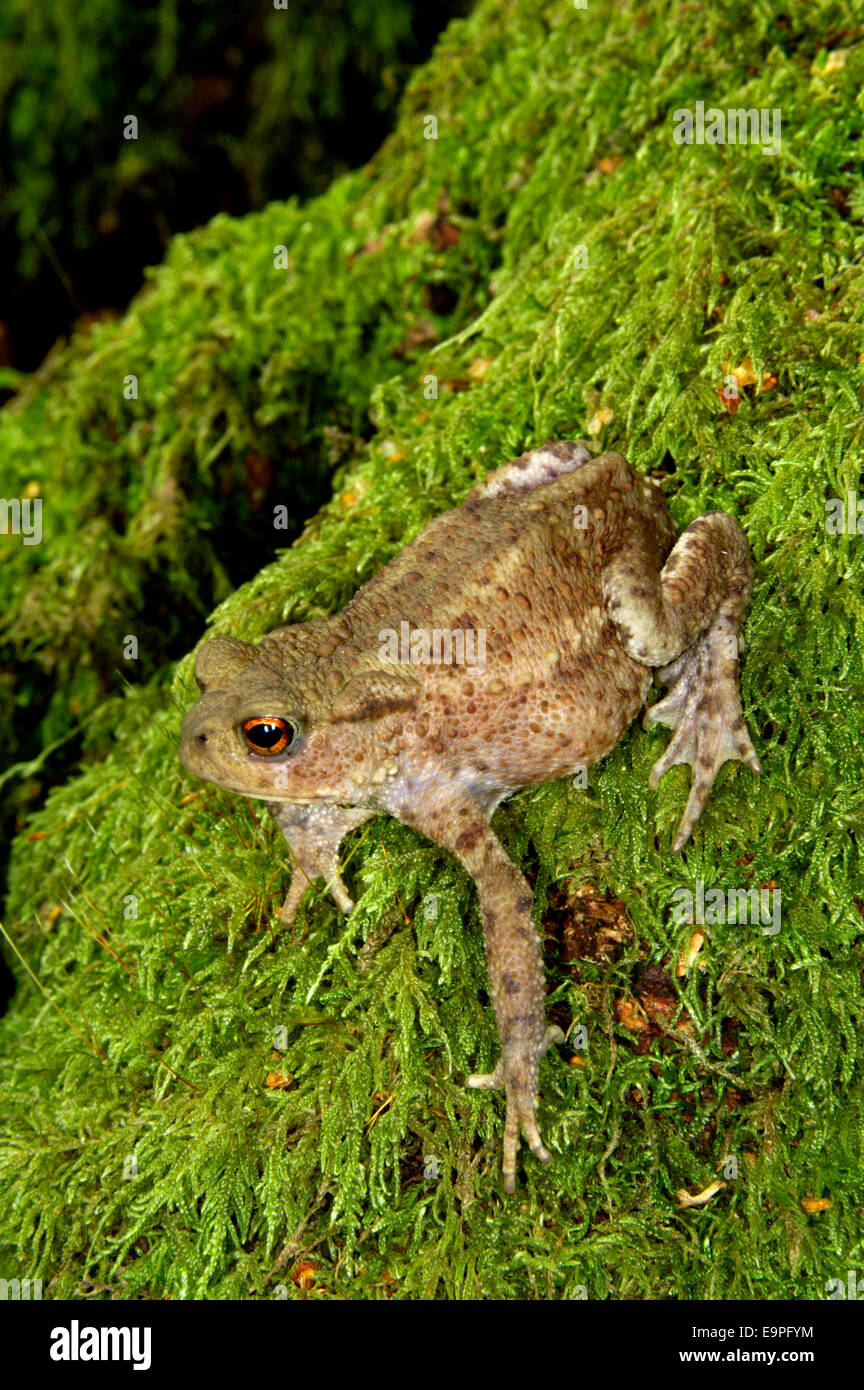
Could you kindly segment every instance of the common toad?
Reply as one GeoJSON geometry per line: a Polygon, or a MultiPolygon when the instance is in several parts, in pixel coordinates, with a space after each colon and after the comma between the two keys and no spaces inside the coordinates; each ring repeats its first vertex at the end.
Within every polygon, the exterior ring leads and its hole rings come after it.
{"type": "Polygon", "coordinates": [[[275,630],[255,645],[222,635],[203,644],[194,669],[202,694],[184,720],[180,756],[186,769],[217,786],[268,802],[297,862],[281,918],[290,923],[309,880],[323,876],[342,911],[352,907],[337,861],[344,835],[379,811],[387,812],[456,855],[479,889],[489,982],[503,1053],[492,1075],[468,1077],[471,1087],[502,1087],[507,1095],[503,1163],[505,1190],[513,1191],[520,1130],[539,1159],[549,1160],[535,1120],[539,1058],[561,1031],[545,1028],[543,968],[529,885],[490,827],[490,817],[504,797],[591,765],[613,748],[644,702],[654,669],[669,693],[649,709],[645,720],[670,725],[674,736],[651,772],[651,787],[673,763],[691,764],[692,790],[672,848],[679,850],[693,831],[719,767],[730,758],[761,769],[742,717],[738,684],[738,638],[751,592],[751,562],[745,534],[733,516],[718,510],[695,519],[678,539],[659,485],[635,472],[619,453],[594,458],[581,442],[556,442],[537,448],[491,473],[459,507],[440,516],[357,593],[340,615],[275,630]]]}

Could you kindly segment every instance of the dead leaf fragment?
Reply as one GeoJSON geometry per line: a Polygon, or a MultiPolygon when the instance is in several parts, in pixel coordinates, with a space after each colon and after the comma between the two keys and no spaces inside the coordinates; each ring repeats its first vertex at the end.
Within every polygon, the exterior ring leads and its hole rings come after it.
{"type": "Polygon", "coordinates": [[[269,1071],[266,1078],[265,1084],[268,1089],[288,1089],[293,1082],[293,1074],[274,1071],[269,1071]]]}
{"type": "MultiPolygon", "coordinates": [[[[701,931],[696,931],[691,936],[688,944],[682,950],[679,956],[676,971],[676,976],[681,979],[691,970],[701,951],[705,940],[705,934],[701,931]]],[[[699,969],[705,970],[705,960],[698,960],[699,969]]]]}
{"type": "Polygon", "coordinates": [[[820,1214],[830,1209],[833,1205],[831,1200],[825,1197],[819,1198],[808,1196],[801,1199],[801,1207],[809,1214],[820,1214]]]}
{"type": "Polygon", "coordinates": [[[739,365],[732,367],[728,361],[723,363],[723,370],[726,375],[734,376],[738,386],[742,388],[747,386],[754,385],[758,382],[758,378],[753,368],[752,360],[748,354],[739,365]]]}
{"type": "Polygon", "coordinates": [[[297,1263],[292,1274],[292,1280],[301,1290],[308,1291],[315,1286],[319,1272],[319,1268],[314,1262],[307,1260],[302,1260],[297,1263]]]}
{"type": "Polygon", "coordinates": [[[407,330],[404,336],[393,349],[393,355],[401,359],[406,359],[424,347],[437,343],[440,335],[433,323],[427,318],[418,318],[407,330]]]}
{"type": "Polygon", "coordinates": [[[425,209],[418,214],[409,240],[415,244],[427,239],[435,250],[442,251],[458,244],[461,236],[460,228],[448,219],[446,206],[441,206],[439,199],[440,210],[437,214],[425,209]]]}
{"type": "Polygon", "coordinates": [[[848,50],[844,49],[837,49],[827,54],[825,65],[822,70],[822,75],[828,75],[834,72],[842,70],[845,67],[848,50]]]}
{"type": "Polygon", "coordinates": [[[716,1180],[699,1193],[693,1196],[684,1189],[679,1190],[676,1195],[679,1203],[679,1208],[688,1208],[705,1206],[727,1183],[723,1180],[716,1180]]]}
{"type": "Polygon", "coordinates": [[[760,379],[754,369],[751,357],[747,355],[742,360],[740,364],[732,367],[728,361],[723,363],[723,370],[726,375],[731,375],[735,380],[739,388],[757,385],[760,393],[773,389],[777,386],[778,378],[773,372],[764,372],[760,379]]]}
{"type": "Polygon", "coordinates": [[[410,241],[415,242],[419,242],[427,238],[437,219],[438,214],[430,210],[422,210],[416,217],[410,241]]]}
{"type": "Polygon", "coordinates": [[[468,368],[468,375],[475,380],[479,380],[483,378],[492,364],[492,359],[478,358],[472,361],[468,368]]]}
{"type": "Polygon", "coordinates": [[[615,1009],[618,1020],[628,1031],[639,1032],[647,1030],[650,1026],[646,1013],[637,1000],[631,997],[626,997],[616,1001],[615,1009]]]}
{"type": "Polygon", "coordinates": [[[599,434],[604,426],[610,423],[614,417],[614,413],[612,409],[605,407],[599,410],[591,417],[586,426],[588,434],[593,436],[599,434]]]}

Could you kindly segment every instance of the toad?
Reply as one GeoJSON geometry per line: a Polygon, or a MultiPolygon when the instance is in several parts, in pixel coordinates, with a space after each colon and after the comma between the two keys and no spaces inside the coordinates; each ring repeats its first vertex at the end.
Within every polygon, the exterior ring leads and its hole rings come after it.
{"type": "Polygon", "coordinates": [[[668,724],[674,734],[649,776],[652,789],[670,766],[685,762],[693,768],[689,798],[672,846],[677,852],[691,835],[721,764],[736,758],[758,773],[761,767],[742,717],[738,679],[738,637],[751,593],[752,567],[745,532],[732,516],[720,510],[698,517],[677,537],[659,484],[639,474],[617,452],[594,457],[584,443],[548,442],[489,474],[458,507],[438,517],[355,595],[339,615],[277,629],[255,644],[222,635],[203,644],[194,669],[202,694],[183,721],[180,756],[189,772],[230,791],[268,803],[288,843],[295,866],[281,918],[291,923],[306,885],[321,876],[344,913],[353,906],[338,869],[342,837],[378,812],[390,813],[458,858],[478,890],[490,990],[502,1047],[494,1072],[467,1078],[472,1087],[501,1087],[505,1094],[504,1189],[513,1192],[521,1133],[539,1160],[549,1161],[536,1118],[539,1059],[561,1030],[545,1027],[544,975],[530,887],[489,826],[496,807],[512,793],[581,771],[612,750],[644,702],[654,674],[668,693],[647,710],[646,721],[668,724]]]}

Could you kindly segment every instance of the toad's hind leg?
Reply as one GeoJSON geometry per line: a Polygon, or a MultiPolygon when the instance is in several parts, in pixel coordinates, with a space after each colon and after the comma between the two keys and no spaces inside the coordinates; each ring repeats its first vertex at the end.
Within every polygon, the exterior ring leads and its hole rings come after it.
{"type": "Polygon", "coordinates": [[[532,490],[584,466],[594,458],[592,451],[583,440],[549,441],[490,472],[465,498],[468,503],[532,490]]]}
{"type": "Polygon", "coordinates": [[[679,537],[659,575],[653,579],[648,555],[640,557],[638,543],[612,557],[604,569],[602,582],[607,611],[627,654],[648,665],[661,667],[655,676],[670,692],[647,711],[645,723],[663,722],[674,730],[673,738],[651,772],[650,785],[653,789],[670,766],[688,762],[693,772],[690,796],[673,844],[676,853],[686,843],[702,811],[719,768],[729,759],[739,759],[757,773],[761,767],[742,717],[738,673],[738,640],[752,589],[752,566],[746,538],[738,522],[726,512],[713,512],[696,519],[679,537]]]}
{"type": "Polygon", "coordinates": [[[501,1043],[501,1057],[492,1074],[468,1077],[468,1085],[477,1088],[501,1088],[505,1094],[505,1122],[502,1167],[504,1190],[510,1194],[515,1190],[516,1166],[521,1131],[538,1160],[546,1163],[551,1157],[542,1139],[536,1115],[540,1060],[552,1042],[564,1040],[559,1029],[545,1025],[545,980],[540,940],[532,921],[532,892],[523,875],[507,855],[488,823],[488,807],[456,786],[439,785],[438,794],[424,805],[392,803],[397,816],[455,854],[473,878],[479,893],[489,985],[501,1043]]]}

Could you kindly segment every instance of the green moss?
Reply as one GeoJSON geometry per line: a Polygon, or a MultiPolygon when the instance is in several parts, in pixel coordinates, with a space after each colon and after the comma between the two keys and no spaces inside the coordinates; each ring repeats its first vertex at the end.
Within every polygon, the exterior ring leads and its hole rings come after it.
{"type": "MultiPolygon", "coordinates": [[[[172,460],[172,426],[181,421],[187,455],[218,432],[206,389],[184,390],[182,360],[199,362],[192,297],[179,372],[162,341],[167,303],[183,316],[185,283],[213,295],[211,383],[229,420],[297,413],[311,377],[323,392],[314,417],[372,406],[373,437],[356,441],[334,481],[334,494],[296,544],[218,607],[213,626],[252,638],[278,623],[333,611],[400,546],[488,469],[543,438],[582,435],[608,413],[597,439],[664,477],[677,521],[726,506],[746,525],[758,569],[744,661],[744,702],[765,769],[760,779],[728,765],[684,855],[669,854],[689,775],[677,769],[651,794],[647,772],[669,735],[632,728],[579,794],[564,782],[517,796],[495,818],[508,851],[537,877],[537,919],[549,933],[550,1008],[589,1029],[581,1068],[557,1050],[541,1066],[543,1133],[555,1159],[546,1169],[525,1157],[516,1199],[498,1195],[501,1098],[464,1089],[463,1074],[495,1059],[474,890],[459,866],[399,824],[380,817],[345,842],[346,877],[358,906],[347,922],[320,892],[308,895],[293,933],[272,925],[289,874],[282,845],[254,805],[187,780],[175,759],[180,713],[193,698],[190,661],[178,667],[172,705],[162,675],[102,713],[95,746],[114,749],[56,792],[14,845],[8,929],[29,969],[2,1030],[6,1264],[62,1297],[89,1280],[118,1296],[271,1297],[302,1256],[315,1262],[317,1296],[592,1298],[818,1297],[862,1257],[862,726],[862,566],[860,538],[825,532],[824,499],[860,487],[863,190],[859,162],[864,9],[857,3],[783,16],[772,4],[669,10],[658,4],[568,7],[489,0],[456,25],[408,90],[397,132],[367,169],[303,209],[279,207],[181,239],[130,318],[75,349],[63,368],[83,383],[132,336],[153,383],[153,479],[172,460]],[[674,889],[698,880],[727,887],[780,886],[784,920],[776,937],[746,923],[709,926],[700,969],[674,974],[692,928],[673,919],[674,889]],[[672,111],[697,102],[782,109],[782,150],[674,145],[672,111]],[[583,884],[623,905],[617,954],[565,949],[580,911],[601,920],[583,884]],[[625,1026],[634,993],[648,1005],[651,979],[677,983],[659,1024],[638,1034],[625,1026]],[[719,397],[727,367],[749,357],[768,390],[745,387],[734,415],[719,397]],[[705,1189],[729,1155],[739,1172],[703,1209],[679,1209],[675,1193],[705,1189]],[[419,342],[430,304],[448,307],[449,339],[419,342]],[[278,242],[288,245],[293,271],[264,275],[278,242]],[[232,327],[239,313],[266,353],[247,352],[232,327]],[[425,115],[438,116],[438,140],[423,140],[425,115]],[[808,1196],[831,1200],[820,1216],[801,1206],[808,1196]],[[423,398],[428,374],[441,383],[437,400],[423,398]]],[[[120,421],[121,441],[140,438],[135,421],[120,421]]],[[[38,409],[60,410],[49,382],[38,409]]]]}

